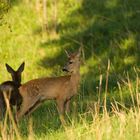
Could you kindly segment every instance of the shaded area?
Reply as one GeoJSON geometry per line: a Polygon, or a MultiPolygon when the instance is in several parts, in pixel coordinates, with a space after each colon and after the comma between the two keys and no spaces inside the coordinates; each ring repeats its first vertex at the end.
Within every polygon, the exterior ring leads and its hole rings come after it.
{"type": "MultiPolygon", "coordinates": [[[[125,86],[121,79],[125,79],[127,76],[127,72],[129,72],[129,75],[132,80],[135,80],[134,67],[140,67],[140,49],[139,45],[140,43],[139,39],[140,29],[140,24],[139,20],[140,18],[140,14],[139,10],[140,4],[139,0],[137,0],[134,2],[130,0],[98,0],[100,1],[92,0],[83,0],[82,5],[67,15],[67,17],[61,24],[59,35],[61,35],[59,39],[50,40],[40,45],[47,50],[53,46],[60,51],[55,54],[51,58],[47,56],[42,59],[40,65],[46,68],[52,67],[53,73],[55,73],[57,64],[63,66],[67,60],[63,50],[66,49],[73,52],[78,49],[81,44],[84,48],[84,58],[85,64],[83,64],[81,70],[82,74],[81,85],[81,93],[84,100],[79,100],[81,104],[88,96],[92,97],[93,95],[92,101],[95,102],[98,100],[98,95],[100,75],[103,74],[102,87],[102,93],[106,92],[105,91],[106,81],[106,75],[108,60],[111,62],[110,67],[109,73],[108,88],[108,92],[110,93],[107,97],[107,106],[110,111],[111,104],[114,100],[121,101],[120,94],[117,83],[119,81],[124,86],[125,86]]],[[[124,104],[128,107],[132,107],[132,100],[129,91],[125,90],[123,93],[123,100],[124,104]]],[[[101,96],[101,106],[103,105],[104,95],[103,93],[101,96]]]]}
{"type": "MultiPolygon", "coordinates": [[[[120,80],[127,76],[126,72],[128,71],[131,78],[135,80],[135,76],[133,71],[133,67],[140,66],[140,49],[139,45],[140,23],[139,21],[140,17],[139,6],[140,8],[140,1],[138,0],[134,2],[130,0],[83,0],[81,6],[74,10],[65,17],[68,17],[61,22],[61,26],[59,32],[60,38],[58,39],[50,40],[39,45],[46,50],[46,54],[49,49],[51,50],[54,48],[57,53],[53,54],[53,50],[51,57],[46,55],[39,63],[42,67],[46,68],[52,68],[54,74],[57,69],[56,67],[59,65],[63,66],[66,61],[66,56],[63,49],[66,49],[73,52],[78,49],[81,44],[84,48],[84,58],[85,62],[82,66],[81,73],[82,71],[81,88],[79,96],[79,99],[75,100],[78,104],[77,108],[79,113],[83,113],[88,111],[88,105],[90,109],[94,108],[94,104],[98,99],[98,94],[99,78],[102,73],[103,77],[102,88],[102,93],[104,93],[106,82],[106,74],[108,59],[110,59],[111,63],[110,67],[108,88],[109,94],[107,97],[107,107],[111,112],[111,104],[114,100],[121,101],[120,94],[118,90],[117,81],[122,81],[120,80]]],[[[55,104],[48,104],[39,108],[33,115],[33,119],[35,123],[33,128],[42,128],[43,124],[45,127],[36,133],[41,134],[42,132],[46,133],[51,129],[55,131],[59,128],[60,122],[56,108],[55,104]]],[[[131,96],[128,90],[123,90],[123,100],[124,106],[129,107],[133,106],[131,96]]],[[[102,94],[100,106],[102,111],[103,102],[104,98],[104,94],[102,94]]]]}
{"type": "Polygon", "coordinates": [[[86,72],[83,72],[83,76],[85,81],[85,91],[90,92],[95,91],[97,85],[99,81],[99,75],[103,73],[103,81],[105,81],[105,77],[106,73],[108,59],[110,59],[111,63],[109,83],[109,89],[112,90],[116,84],[116,81],[123,77],[125,71],[130,71],[135,66],[140,66],[140,54],[139,56],[140,51],[139,42],[140,22],[138,22],[140,17],[139,6],[140,8],[140,2],[137,0],[134,3],[130,0],[112,0],[114,1],[108,0],[98,0],[100,1],[92,0],[83,0],[81,7],[78,8],[67,15],[67,17],[61,24],[60,32],[59,33],[61,37],[57,40],[52,40],[40,45],[45,48],[51,46],[62,47],[61,51],[55,56],[51,58],[45,57],[42,61],[42,66],[47,68],[48,66],[52,67],[58,64],[62,65],[66,60],[64,56],[63,49],[65,48],[71,51],[75,51],[81,44],[84,46],[85,60],[86,65],[85,66],[86,72]],[[47,63],[49,65],[43,65],[47,63]]]}

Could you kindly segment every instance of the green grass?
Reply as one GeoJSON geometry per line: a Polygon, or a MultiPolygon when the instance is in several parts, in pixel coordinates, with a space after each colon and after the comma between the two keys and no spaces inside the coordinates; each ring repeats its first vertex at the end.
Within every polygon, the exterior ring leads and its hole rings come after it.
{"type": "MultiPolygon", "coordinates": [[[[55,35],[52,30],[52,22],[51,1],[48,2],[49,33],[42,33],[41,18],[37,12],[35,6],[35,1],[33,0],[28,3],[24,1],[16,0],[12,2],[8,12],[4,12],[3,18],[0,22],[0,81],[2,82],[11,79],[10,74],[6,73],[5,63],[7,63],[15,69],[25,60],[25,69],[22,76],[22,83],[35,78],[47,76],[57,76],[64,75],[61,70],[67,61],[64,49],[72,52],[78,49],[82,43],[83,48],[82,59],[83,62],[80,69],[81,79],[79,94],[71,103],[71,114],[66,117],[67,125],[65,128],[61,125],[55,103],[54,101],[47,101],[30,116],[22,120],[19,125],[19,130],[23,139],[52,139],[70,139],[74,140],[85,139],[89,140],[95,139],[100,140],[125,139],[123,140],[139,139],[140,135],[140,123],[139,94],[140,54],[139,40],[140,30],[140,21],[139,23],[140,13],[139,9],[140,5],[139,0],[134,1],[128,0],[79,0],[79,2],[74,0],[59,0],[58,4],[57,31],[55,35]],[[109,72],[108,91],[106,100],[107,104],[105,107],[104,103],[106,80],[106,74],[109,59],[111,63],[109,72]],[[102,76],[102,83],[101,87],[99,85],[101,74],[102,76]],[[99,89],[101,88],[101,94],[99,97],[99,89]],[[99,111],[95,109],[100,106],[99,111]],[[104,111],[107,107],[107,112],[104,111]],[[32,118],[31,123],[29,120],[32,118]],[[76,102],[76,107],[74,102],[76,102]]],[[[7,136],[14,136],[13,133],[7,136]]]]}

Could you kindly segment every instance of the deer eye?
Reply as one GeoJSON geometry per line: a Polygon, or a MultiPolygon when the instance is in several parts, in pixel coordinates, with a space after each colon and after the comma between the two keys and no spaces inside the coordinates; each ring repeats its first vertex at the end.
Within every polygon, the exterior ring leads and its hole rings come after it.
{"type": "Polygon", "coordinates": [[[70,64],[74,63],[70,61],[69,64],[70,64]]]}

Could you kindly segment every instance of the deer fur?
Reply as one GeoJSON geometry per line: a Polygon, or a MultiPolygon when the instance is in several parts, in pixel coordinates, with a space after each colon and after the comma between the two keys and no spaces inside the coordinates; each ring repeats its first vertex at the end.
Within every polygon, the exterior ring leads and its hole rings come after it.
{"type": "Polygon", "coordinates": [[[56,100],[57,104],[58,111],[60,115],[63,115],[65,111],[69,112],[69,104],[72,97],[77,94],[78,87],[80,79],[80,75],[79,71],[80,67],[80,60],[81,48],[79,48],[78,52],[69,55],[67,52],[68,60],[69,60],[67,65],[63,68],[63,71],[67,71],[69,74],[65,76],[55,77],[49,77],[36,79],[29,81],[21,86],[20,85],[19,91],[23,99],[23,101],[20,109],[17,113],[16,115],[17,121],[24,115],[29,114],[35,110],[43,101],[47,100],[52,99],[56,100]]]}

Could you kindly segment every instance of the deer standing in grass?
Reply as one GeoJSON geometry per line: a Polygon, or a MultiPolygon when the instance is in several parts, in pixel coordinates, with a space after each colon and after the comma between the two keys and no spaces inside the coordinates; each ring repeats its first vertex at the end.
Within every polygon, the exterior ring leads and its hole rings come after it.
{"type": "Polygon", "coordinates": [[[22,98],[20,94],[19,95],[19,91],[18,89],[21,85],[21,75],[24,69],[24,67],[25,63],[23,62],[16,71],[11,67],[7,64],[6,63],[6,68],[9,73],[10,73],[12,77],[12,81],[6,81],[1,84],[0,85],[0,117],[5,115],[6,110],[6,106],[4,98],[4,95],[3,95],[5,91],[5,94],[8,94],[9,98],[10,104],[11,107],[16,106],[17,111],[20,107],[22,100],[22,98]]]}
{"type": "Polygon", "coordinates": [[[22,85],[19,89],[21,95],[23,100],[20,110],[18,111],[16,115],[17,121],[24,115],[29,114],[35,110],[42,102],[48,99],[55,99],[57,103],[58,111],[60,115],[60,118],[63,124],[64,117],[63,119],[64,111],[69,112],[69,107],[70,101],[73,96],[77,94],[78,87],[80,79],[80,75],[79,71],[80,67],[80,60],[81,48],[79,48],[78,52],[69,55],[67,52],[68,60],[69,60],[67,65],[63,68],[63,71],[65,71],[69,73],[69,75],[58,77],[50,77],[35,79],[28,82],[22,85]]]}

